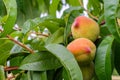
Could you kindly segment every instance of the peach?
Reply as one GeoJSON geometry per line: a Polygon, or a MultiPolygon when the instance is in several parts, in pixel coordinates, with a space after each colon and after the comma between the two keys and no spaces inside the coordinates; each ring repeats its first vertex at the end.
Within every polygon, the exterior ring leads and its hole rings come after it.
{"type": "Polygon", "coordinates": [[[98,37],[100,32],[99,27],[99,25],[92,19],[85,16],[78,16],[74,21],[71,27],[71,29],[72,35],[74,39],[79,38],[87,38],[91,40],[91,41],[95,41],[98,37]]]}
{"type": "MultiPolygon", "coordinates": [[[[80,68],[83,76],[83,80],[92,80],[92,79],[94,76],[95,69],[94,68],[94,63],[92,61],[91,63],[83,66],[80,65],[80,68]]],[[[78,62],[78,64],[79,64],[79,63],[78,62]]]]}
{"type": "Polygon", "coordinates": [[[76,39],[71,42],[67,45],[67,49],[72,53],[78,62],[82,64],[86,64],[93,60],[95,56],[96,51],[96,47],[94,43],[90,40],[86,38],[80,38],[76,39]]]}

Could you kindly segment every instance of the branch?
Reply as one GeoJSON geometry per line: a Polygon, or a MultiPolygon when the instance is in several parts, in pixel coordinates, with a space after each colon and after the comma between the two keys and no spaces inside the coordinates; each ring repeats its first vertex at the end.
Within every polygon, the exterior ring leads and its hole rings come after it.
{"type": "Polygon", "coordinates": [[[49,35],[47,34],[45,34],[37,32],[30,32],[37,35],[46,36],[44,37],[49,37],[49,35]]]}
{"type": "Polygon", "coordinates": [[[8,39],[19,45],[29,51],[30,53],[34,53],[35,52],[24,44],[18,41],[11,37],[12,36],[7,35],[8,39]]]}
{"type": "Polygon", "coordinates": [[[37,35],[46,36],[44,37],[49,37],[49,35],[40,33],[36,33],[37,35]]]}
{"type": "Polygon", "coordinates": [[[16,66],[12,66],[14,67],[6,67],[5,66],[4,71],[9,71],[16,70],[20,67],[16,66]]]}
{"type": "Polygon", "coordinates": [[[80,4],[89,15],[96,20],[98,20],[98,18],[93,15],[86,9],[84,7],[81,0],[79,0],[79,2],[80,4]]]}

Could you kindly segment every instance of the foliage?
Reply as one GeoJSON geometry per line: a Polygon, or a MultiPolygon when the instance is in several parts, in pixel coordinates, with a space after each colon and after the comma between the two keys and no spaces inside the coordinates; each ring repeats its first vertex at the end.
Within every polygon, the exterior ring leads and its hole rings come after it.
{"type": "Polygon", "coordinates": [[[96,56],[94,60],[95,66],[95,75],[93,80],[112,80],[112,74],[114,69],[116,69],[119,75],[120,73],[120,56],[119,52],[120,44],[120,35],[119,28],[120,24],[119,20],[120,16],[119,14],[120,8],[120,4],[119,0],[88,0],[87,9],[84,8],[83,0],[0,0],[0,58],[0,80],[7,80],[11,79],[20,80],[72,80],[83,80],[82,74],[78,64],[74,57],[66,48],[66,47],[70,41],[71,42],[73,39],[70,28],[72,23],[77,16],[86,14],[83,12],[86,12],[88,16],[94,19],[99,24],[100,28],[100,35],[98,39],[96,40],[95,44],[97,48],[96,56]],[[65,5],[70,7],[68,8],[62,12],[62,9],[65,5]],[[57,12],[61,12],[61,16],[57,17],[58,16],[57,12]]]}

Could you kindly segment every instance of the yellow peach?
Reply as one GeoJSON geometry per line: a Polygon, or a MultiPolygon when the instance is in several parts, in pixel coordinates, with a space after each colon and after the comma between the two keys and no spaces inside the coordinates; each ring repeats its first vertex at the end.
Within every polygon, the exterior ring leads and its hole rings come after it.
{"type": "Polygon", "coordinates": [[[74,21],[71,27],[71,31],[74,39],[79,38],[87,38],[91,40],[91,41],[95,41],[98,37],[100,32],[99,25],[92,19],[85,16],[78,16],[74,21]]]}

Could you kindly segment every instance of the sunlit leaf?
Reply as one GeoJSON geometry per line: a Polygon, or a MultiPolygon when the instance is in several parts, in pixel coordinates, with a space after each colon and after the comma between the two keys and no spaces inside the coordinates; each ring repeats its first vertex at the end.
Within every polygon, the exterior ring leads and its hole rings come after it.
{"type": "Polygon", "coordinates": [[[50,15],[55,16],[56,16],[56,12],[58,7],[58,3],[59,5],[60,0],[52,0],[52,2],[49,8],[49,11],[50,15]]]}
{"type": "Polygon", "coordinates": [[[60,27],[64,27],[64,20],[63,19],[59,19],[50,17],[46,17],[42,18],[38,18],[27,20],[22,27],[22,31],[25,35],[28,31],[35,29],[34,28],[39,27],[42,28],[40,27],[48,28],[48,30],[52,33],[53,33],[60,27]]]}
{"type": "Polygon", "coordinates": [[[100,4],[99,0],[88,0],[88,6],[87,4],[88,9],[94,16],[98,16],[103,12],[101,6],[101,2],[100,4]]]}
{"type": "Polygon", "coordinates": [[[48,80],[47,77],[47,75],[45,71],[41,72],[37,71],[31,71],[32,80],[38,80],[36,79],[43,80],[48,80]]]}
{"type": "Polygon", "coordinates": [[[39,71],[43,71],[47,70],[56,69],[62,66],[61,65],[60,63],[54,56],[47,52],[42,52],[38,53],[32,54],[26,57],[22,62],[20,66],[20,69],[26,70],[39,71]]]}
{"type": "Polygon", "coordinates": [[[72,6],[80,6],[79,0],[65,0],[72,6]]]}
{"type": "Polygon", "coordinates": [[[118,28],[119,28],[117,24],[116,23],[116,12],[119,2],[119,0],[114,0],[108,1],[110,0],[104,0],[104,15],[106,23],[106,25],[108,29],[119,43],[120,41],[120,34],[118,28]]]}
{"type": "Polygon", "coordinates": [[[4,25],[3,24],[4,31],[3,31],[1,35],[0,33],[0,36],[5,36],[13,31],[13,28],[16,20],[17,14],[17,7],[16,0],[8,0],[10,1],[6,0],[3,0],[4,3],[7,10],[7,19],[4,25]]]}
{"type": "Polygon", "coordinates": [[[32,49],[41,51],[45,51],[45,46],[44,48],[45,44],[45,43],[44,39],[40,38],[42,39],[33,39],[35,40],[31,41],[31,45],[32,49]]]}
{"type": "Polygon", "coordinates": [[[5,64],[7,59],[10,55],[10,51],[12,48],[14,44],[10,41],[2,39],[0,39],[0,43],[1,41],[0,46],[0,56],[1,56],[0,60],[0,64],[3,65],[5,64]],[[9,46],[8,47],[8,45],[9,45],[9,46]]]}
{"type": "Polygon", "coordinates": [[[63,43],[64,38],[63,40],[64,37],[63,34],[64,36],[64,28],[61,28],[59,29],[54,33],[50,36],[49,37],[46,42],[46,44],[55,43],[63,43]]]}
{"type": "Polygon", "coordinates": [[[34,17],[38,17],[41,15],[39,14],[47,13],[49,9],[47,8],[49,8],[50,0],[16,0],[18,9],[16,10],[18,10],[18,14],[17,23],[21,26],[26,20],[36,18],[34,17]]]}
{"type": "Polygon", "coordinates": [[[111,80],[112,70],[111,60],[111,56],[112,50],[111,51],[112,47],[112,44],[114,39],[113,36],[109,36],[107,37],[102,41],[98,47],[95,60],[95,71],[99,80],[111,80]]]}
{"type": "Polygon", "coordinates": [[[58,58],[61,63],[64,67],[67,72],[68,75],[70,76],[68,80],[84,80],[82,78],[82,74],[78,64],[77,63],[74,57],[64,46],[56,44],[50,44],[46,46],[46,48],[50,53],[51,51],[51,55],[52,54],[58,58]]]}

